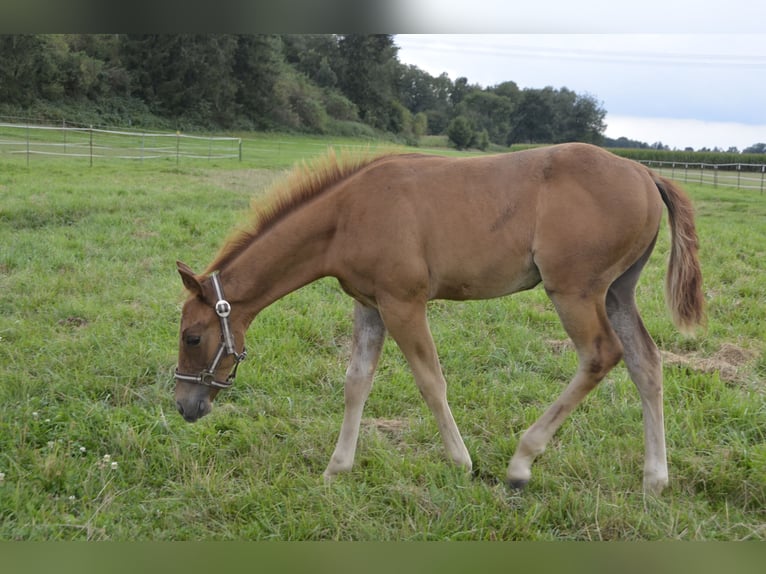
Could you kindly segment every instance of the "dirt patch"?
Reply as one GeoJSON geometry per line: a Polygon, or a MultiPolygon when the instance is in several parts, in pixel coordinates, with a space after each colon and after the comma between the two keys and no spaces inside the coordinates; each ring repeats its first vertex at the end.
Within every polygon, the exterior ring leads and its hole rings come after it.
{"type": "Polygon", "coordinates": [[[551,348],[551,351],[555,354],[561,354],[567,351],[574,350],[574,346],[571,340],[567,338],[563,340],[549,339],[545,341],[546,345],[551,348]]]}
{"type": "Polygon", "coordinates": [[[680,355],[666,351],[660,351],[665,365],[682,365],[699,372],[708,373],[718,372],[721,379],[728,382],[737,382],[740,378],[740,370],[757,357],[758,353],[752,350],[743,348],[729,343],[724,343],[718,351],[710,357],[701,357],[695,353],[680,355]]]}
{"type": "Polygon", "coordinates": [[[392,438],[399,439],[407,425],[406,421],[397,419],[388,419],[376,418],[374,419],[364,419],[361,424],[364,429],[373,428],[377,431],[382,433],[392,438]]]}
{"type": "MultiPolygon", "coordinates": [[[[724,343],[716,353],[709,357],[701,356],[696,353],[691,353],[682,355],[667,351],[660,351],[664,365],[680,365],[702,373],[711,373],[718,372],[721,379],[728,382],[736,382],[740,380],[742,368],[757,358],[758,352],[751,349],[747,349],[730,343],[724,343]]],[[[575,349],[570,339],[559,340],[551,339],[545,342],[554,354],[559,354],[575,349]]]]}
{"type": "Polygon", "coordinates": [[[745,349],[729,343],[724,343],[714,357],[718,360],[727,362],[735,366],[741,366],[747,364],[758,356],[758,352],[751,349],[745,349]]]}
{"type": "Polygon", "coordinates": [[[86,326],[88,324],[88,320],[84,318],[75,316],[71,316],[64,319],[59,320],[58,323],[60,325],[66,327],[78,328],[86,326]]]}

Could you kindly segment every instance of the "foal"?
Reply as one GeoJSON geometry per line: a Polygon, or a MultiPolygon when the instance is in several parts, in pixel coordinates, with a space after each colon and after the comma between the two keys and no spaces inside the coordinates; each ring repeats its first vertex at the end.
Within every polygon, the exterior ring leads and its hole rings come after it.
{"type": "Polygon", "coordinates": [[[564,392],[522,436],[506,472],[509,485],[520,488],[530,479],[532,463],[568,415],[622,358],[642,400],[645,438],[644,490],[658,494],[668,482],[662,403],[662,372],[659,352],[643,324],[635,303],[635,286],[656,242],[663,206],[667,207],[672,238],[665,296],[676,326],[688,332],[705,320],[692,203],[678,187],[639,164],[586,144],[567,144],[507,154],[460,159],[413,154],[360,158],[343,162],[332,153],[320,164],[296,169],[269,209],[254,220],[253,226],[230,239],[205,273],[198,275],[180,261],[177,268],[190,295],[183,307],[175,395],[179,412],[190,422],[208,413],[219,390],[228,387],[244,354],[245,331],[260,311],[287,294],[323,276],[336,276],[343,290],[355,299],[353,343],[345,384],[345,412],[337,444],[323,476],[330,478],[352,467],[362,414],[386,334],[391,335],[408,361],[421,394],[434,415],[448,455],[458,465],[471,470],[472,463],[447,401],[446,384],[425,314],[429,299],[493,299],[542,284],[576,349],[580,365],[564,392]]]}

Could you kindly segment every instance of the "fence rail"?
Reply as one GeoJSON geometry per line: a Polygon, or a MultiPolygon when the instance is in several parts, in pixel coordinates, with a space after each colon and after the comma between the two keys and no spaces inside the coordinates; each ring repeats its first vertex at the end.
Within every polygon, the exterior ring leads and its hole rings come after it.
{"type": "Polygon", "coordinates": [[[193,136],[180,133],[145,132],[101,129],[90,127],[53,126],[11,123],[0,123],[0,153],[26,156],[27,164],[33,156],[58,156],[74,158],[87,158],[90,164],[99,159],[149,160],[160,159],[173,159],[178,163],[182,158],[203,159],[242,158],[242,142],[240,138],[226,137],[193,136]]]}
{"type": "Polygon", "coordinates": [[[659,174],[679,181],[712,185],[716,187],[734,187],[738,189],[750,189],[759,190],[762,194],[766,188],[766,164],[746,164],[742,163],[726,164],[693,163],[685,162],[668,162],[649,160],[640,160],[641,163],[651,168],[659,174]]]}
{"type": "MultiPolygon", "coordinates": [[[[99,159],[146,160],[169,159],[179,163],[181,159],[219,159],[232,158],[242,160],[242,139],[233,137],[195,136],[179,133],[111,130],[89,127],[67,125],[64,121],[61,126],[41,125],[32,123],[0,122],[0,154],[24,155],[29,166],[31,158],[37,156],[87,158],[90,165],[99,159]]],[[[766,189],[766,164],[735,163],[721,164],[638,160],[663,176],[680,181],[741,189],[758,190],[763,194],[766,189]]],[[[255,148],[264,153],[279,151],[282,145],[278,142],[277,149],[255,148]]]]}

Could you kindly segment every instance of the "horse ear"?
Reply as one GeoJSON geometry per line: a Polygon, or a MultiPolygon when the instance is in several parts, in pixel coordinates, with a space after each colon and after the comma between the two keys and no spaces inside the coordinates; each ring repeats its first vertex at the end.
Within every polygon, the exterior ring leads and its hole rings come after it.
{"type": "Polygon", "coordinates": [[[177,261],[177,267],[178,271],[181,276],[184,286],[192,293],[196,295],[202,295],[203,289],[200,281],[190,267],[183,262],[177,261]]]}

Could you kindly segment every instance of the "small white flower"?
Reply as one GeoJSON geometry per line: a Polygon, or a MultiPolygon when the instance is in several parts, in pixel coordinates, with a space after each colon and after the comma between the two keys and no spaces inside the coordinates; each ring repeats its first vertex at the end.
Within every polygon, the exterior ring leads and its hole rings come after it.
{"type": "Polygon", "coordinates": [[[115,460],[115,462],[111,462],[111,468],[112,470],[116,470],[118,468],[118,464],[115,460]]]}
{"type": "Polygon", "coordinates": [[[83,454],[86,452],[86,448],[83,446],[82,445],[79,449],[80,453],[84,453],[83,454]]]}
{"type": "Polygon", "coordinates": [[[34,418],[38,418],[39,417],[39,413],[37,411],[35,411],[31,413],[34,418]]]}
{"type": "Polygon", "coordinates": [[[103,457],[103,461],[106,463],[108,463],[111,459],[111,458],[110,454],[105,454],[103,457]]]}
{"type": "Polygon", "coordinates": [[[4,472],[0,472],[0,483],[2,483],[3,482],[5,478],[5,474],[4,472]]]}
{"type": "Polygon", "coordinates": [[[55,444],[55,442],[53,441],[48,441],[47,445],[49,449],[50,448],[54,448],[55,444]]]}
{"type": "Polygon", "coordinates": [[[76,500],[76,496],[72,495],[70,495],[68,499],[71,503],[72,502],[76,500]]]}

